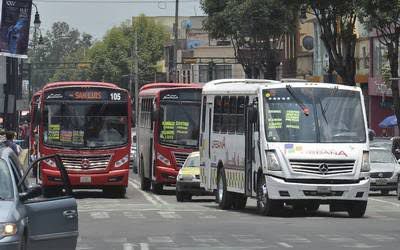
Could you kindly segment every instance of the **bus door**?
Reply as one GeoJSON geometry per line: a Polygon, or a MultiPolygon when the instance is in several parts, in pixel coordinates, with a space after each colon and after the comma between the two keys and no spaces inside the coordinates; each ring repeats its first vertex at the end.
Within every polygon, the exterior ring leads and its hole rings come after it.
{"type": "Polygon", "coordinates": [[[203,112],[202,115],[202,125],[201,123],[202,128],[201,141],[200,140],[201,146],[202,161],[201,164],[202,171],[204,171],[203,175],[206,179],[202,181],[207,189],[211,189],[211,150],[212,150],[211,146],[212,120],[213,102],[207,102],[207,96],[203,96],[202,105],[203,112]]]}
{"type": "MultiPolygon", "coordinates": [[[[246,196],[252,196],[252,182],[253,184],[252,169],[253,163],[255,160],[255,148],[254,135],[257,118],[257,110],[255,105],[252,102],[250,105],[245,105],[245,162],[245,192],[246,196]]],[[[247,104],[248,102],[248,97],[245,102],[247,104]]]]}

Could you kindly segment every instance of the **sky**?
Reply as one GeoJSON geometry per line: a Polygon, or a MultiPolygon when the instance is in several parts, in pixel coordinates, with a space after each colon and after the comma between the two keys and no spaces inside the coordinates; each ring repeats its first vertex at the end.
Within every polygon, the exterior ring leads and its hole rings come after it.
{"type": "MultiPolygon", "coordinates": [[[[136,16],[142,13],[149,16],[171,16],[175,15],[175,0],[32,0],[37,6],[41,21],[41,31],[44,32],[50,29],[51,25],[55,22],[60,21],[64,21],[68,23],[71,28],[75,28],[82,32],[90,33],[95,39],[101,39],[108,30],[126,20],[130,20],[132,16],[136,16]]],[[[179,13],[180,16],[186,16],[203,15],[200,5],[200,0],[180,0],[179,13]]],[[[31,22],[33,19],[35,10],[33,7],[31,22]]]]}

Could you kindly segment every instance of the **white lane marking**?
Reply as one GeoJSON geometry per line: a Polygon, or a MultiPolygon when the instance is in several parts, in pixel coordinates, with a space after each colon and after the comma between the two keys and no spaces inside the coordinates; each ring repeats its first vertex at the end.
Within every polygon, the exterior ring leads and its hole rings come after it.
{"type": "Polygon", "coordinates": [[[392,202],[382,200],[375,198],[369,198],[369,200],[371,200],[383,203],[390,204],[396,207],[400,207],[400,204],[392,202]]]}
{"type": "Polygon", "coordinates": [[[140,249],[143,250],[149,250],[149,246],[148,243],[140,243],[139,246],[140,244],[140,249]]]}
{"type": "Polygon", "coordinates": [[[134,245],[130,243],[124,243],[123,246],[123,250],[134,250],[134,245]]]}
{"type": "Polygon", "coordinates": [[[114,238],[104,239],[104,242],[111,243],[118,243],[120,244],[127,243],[127,238],[123,237],[124,238],[114,238]]]}
{"type": "Polygon", "coordinates": [[[281,235],[281,237],[288,241],[292,243],[309,243],[312,241],[308,239],[300,236],[298,235],[293,234],[289,234],[287,235],[281,235]]]}
{"type": "Polygon", "coordinates": [[[197,242],[209,243],[213,243],[220,242],[217,239],[212,236],[208,235],[199,235],[195,236],[191,236],[192,239],[197,242]]]}
{"type": "Polygon", "coordinates": [[[129,179],[129,183],[142,194],[143,194],[143,195],[146,199],[147,200],[153,204],[153,205],[157,205],[158,204],[157,201],[156,201],[146,192],[140,189],[139,185],[136,184],[130,180],[129,179]]]}
{"type": "Polygon", "coordinates": [[[363,243],[357,243],[353,245],[345,245],[342,247],[349,248],[365,248],[363,249],[368,248],[377,248],[381,246],[375,245],[370,245],[363,243]]]}
{"type": "Polygon", "coordinates": [[[356,240],[352,238],[346,237],[344,237],[338,234],[320,234],[319,236],[326,239],[326,240],[336,242],[356,242],[356,240]]]}
{"type": "MultiPolygon", "coordinates": [[[[164,201],[162,198],[157,195],[153,194],[151,194],[152,198],[156,199],[158,201],[162,204],[164,205],[168,205],[168,202],[164,201]]],[[[139,181],[138,181],[134,179],[130,179],[131,181],[139,187],[140,187],[140,185],[139,181]]]]}
{"type": "Polygon", "coordinates": [[[123,215],[126,217],[132,219],[143,219],[146,217],[141,213],[139,212],[125,211],[124,210],[123,215]]]}
{"type": "Polygon", "coordinates": [[[277,244],[286,248],[293,248],[293,246],[287,243],[283,242],[278,242],[277,244]]]}
{"type": "Polygon", "coordinates": [[[173,243],[173,241],[171,237],[167,236],[155,236],[151,237],[148,237],[148,241],[152,243],[173,243]]]}
{"type": "Polygon", "coordinates": [[[107,219],[111,217],[109,215],[108,212],[91,212],[90,215],[93,219],[107,219]]]}
{"type": "Polygon", "coordinates": [[[164,212],[166,211],[159,211],[158,214],[160,214],[163,218],[172,219],[177,219],[182,218],[182,217],[174,212],[170,211],[164,212]]]}
{"type": "Polygon", "coordinates": [[[377,241],[389,241],[396,240],[396,238],[395,237],[379,234],[360,234],[363,236],[369,239],[371,239],[377,241]]]}

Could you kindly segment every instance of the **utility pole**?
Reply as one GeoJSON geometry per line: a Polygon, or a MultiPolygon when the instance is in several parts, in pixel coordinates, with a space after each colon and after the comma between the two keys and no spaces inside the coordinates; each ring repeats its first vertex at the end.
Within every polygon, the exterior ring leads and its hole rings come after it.
{"type": "Polygon", "coordinates": [[[177,69],[177,59],[178,41],[178,23],[179,5],[179,0],[176,0],[175,13],[174,33],[174,51],[173,66],[174,78],[174,82],[177,82],[178,78],[177,69]]]}

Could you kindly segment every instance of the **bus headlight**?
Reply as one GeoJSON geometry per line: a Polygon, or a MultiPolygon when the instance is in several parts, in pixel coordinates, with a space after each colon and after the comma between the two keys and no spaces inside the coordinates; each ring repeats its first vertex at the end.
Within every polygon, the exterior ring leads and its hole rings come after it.
{"type": "Polygon", "coordinates": [[[361,165],[361,172],[369,172],[370,170],[369,157],[369,153],[368,151],[364,151],[363,153],[361,165]]]}
{"type": "Polygon", "coordinates": [[[0,222],[0,236],[4,237],[8,236],[12,236],[16,234],[17,232],[17,225],[13,223],[7,223],[1,224],[0,222]]]}
{"type": "Polygon", "coordinates": [[[168,166],[170,165],[170,162],[168,158],[159,153],[157,153],[157,159],[163,163],[164,164],[168,166]]]}
{"type": "Polygon", "coordinates": [[[49,166],[55,168],[57,168],[57,166],[54,160],[52,159],[47,159],[43,161],[49,166]]]}
{"type": "Polygon", "coordinates": [[[275,152],[273,151],[266,151],[267,164],[268,170],[275,171],[280,171],[282,170],[277,156],[275,152]]]}
{"type": "Polygon", "coordinates": [[[115,162],[115,163],[114,167],[117,168],[121,167],[123,165],[129,161],[129,156],[128,154],[126,155],[121,159],[115,162]]]}

